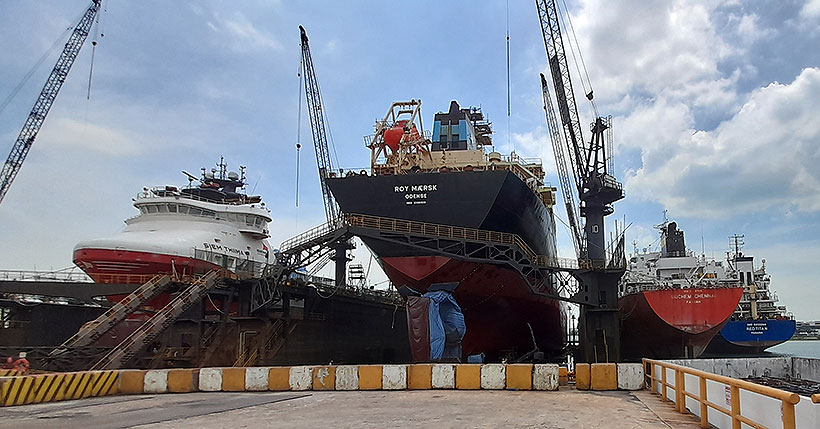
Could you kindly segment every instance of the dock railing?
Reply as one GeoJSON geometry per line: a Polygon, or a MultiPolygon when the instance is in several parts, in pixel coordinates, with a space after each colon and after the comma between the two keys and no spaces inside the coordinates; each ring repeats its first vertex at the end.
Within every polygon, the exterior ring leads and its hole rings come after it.
{"type": "Polygon", "coordinates": [[[477,229],[473,228],[431,223],[426,222],[359,214],[347,214],[344,219],[345,223],[350,226],[376,229],[386,231],[415,234],[446,238],[474,240],[492,243],[517,246],[527,259],[537,266],[568,269],[578,269],[578,260],[553,256],[538,255],[532,249],[520,236],[510,233],[477,229]]]}
{"type": "MultiPolygon", "coordinates": [[[[733,429],[740,429],[743,423],[755,428],[766,428],[767,426],[741,414],[741,391],[747,391],[780,401],[782,426],[785,429],[792,429],[796,427],[795,412],[795,405],[801,400],[798,394],[746,381],[707,372],[663,361],[648,359],[643,359],[646,379],[652,393],[658,393],[663,401],[669,401],[668,393],[673,391],[676,410],[681,413],[687,412],[686,399],[691,398],[699,403],[699,414],[701,421],[701,427],[708,428],[713,427],[709,420],[709,408],[716,410],[730,417],[733,429]],[[707,391],[707,380],[726,385],[726,401],[731,404],[729,408],[719,405],[708,398],[707,391]],[[695,376],[699,382],[698,394],[693,393],[686,390],[686,375],[695,376]],[[671,369],[674,382],[670,381],[668,374],[671,369]],[[659,366],[660,374],[655,371],[659,366]]],[[[820,399],[820,395],[813,395],[813,402],[817,403],[820,399]]]]}

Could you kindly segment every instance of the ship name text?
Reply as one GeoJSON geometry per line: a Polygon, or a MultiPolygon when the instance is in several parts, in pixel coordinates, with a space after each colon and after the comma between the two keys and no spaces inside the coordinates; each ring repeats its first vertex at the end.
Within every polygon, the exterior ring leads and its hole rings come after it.
{"type": "Polygon", "coordinates": [[[394,193],[404,193],[405,205],[411,205],[426,204],[428,196],[428,192],[432,192],[437,191],[437,184],[420,184],[416,185],[400,185],[394,186],[394,193]]]}

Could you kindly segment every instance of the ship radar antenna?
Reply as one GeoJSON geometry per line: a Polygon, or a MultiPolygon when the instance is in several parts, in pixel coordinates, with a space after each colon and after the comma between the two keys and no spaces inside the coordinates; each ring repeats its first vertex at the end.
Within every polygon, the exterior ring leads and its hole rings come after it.
{"type": "Polygon", "coordinates": [[[745,245],[744,240],[745,235],[735,234],[729,237],[730,241],[730,245],[734,250],[734,256],[737,257],[742,256],[740,249],[745,245]]]}
{"type": "Polygon", "coordinates": [[[242,184],[241,188],[245,189],[247,184],[246,179],[246,170],[247,166],[243,165],[239,165],[240,173],[240,181],[242,184]]]}
{"type": "MultiPolygon", "coordinates": [[[[217,164],[219,174],[218,178],[223,180],[226,178],[227,170],[227,166],[224,162],[224,156],[222,156],[221,155],[219,164],[217,164]]],[[[214,168],[212,171],[215,173],[218,171],[214,168]]]]}

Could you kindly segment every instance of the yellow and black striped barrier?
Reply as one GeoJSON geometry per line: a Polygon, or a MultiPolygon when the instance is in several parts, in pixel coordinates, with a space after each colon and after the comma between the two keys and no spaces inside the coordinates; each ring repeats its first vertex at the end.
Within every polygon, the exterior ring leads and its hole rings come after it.
{"type": "Polygon", "coordinates": [[[111,395],[118,393],[119,389],[119,371],[86,371],[88,372],[46,374],[6,377],[0,378],[0,405],[7,406],[30,404],[111,395]]]}

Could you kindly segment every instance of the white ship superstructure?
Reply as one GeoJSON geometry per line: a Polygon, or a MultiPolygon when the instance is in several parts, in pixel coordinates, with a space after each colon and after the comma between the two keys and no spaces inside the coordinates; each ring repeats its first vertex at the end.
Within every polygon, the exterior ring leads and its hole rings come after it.
{"type": "Polygon", "coordinates": [[[240,174],[227,171],[224,163],[220,161],[219,168],[209,172],[204,169],[200,180],[186,172],[190,184],[182,189],[172,186],[145,188],[132,200],[139,214],[125,221],[126,225],[123,231],[114,236],[84,241],[74,248],[74,262],[98,283],[141,283],[159,273],[195,274],[222,267],[238,274],[259,274],[265,265],[274,259],[268,244],[270,213],[259,196],[249,196],[240,191],[245,185],[244,166],[240,174]],[[193,181],[199,181],[199,186],[193,186],[193,181]]]}

